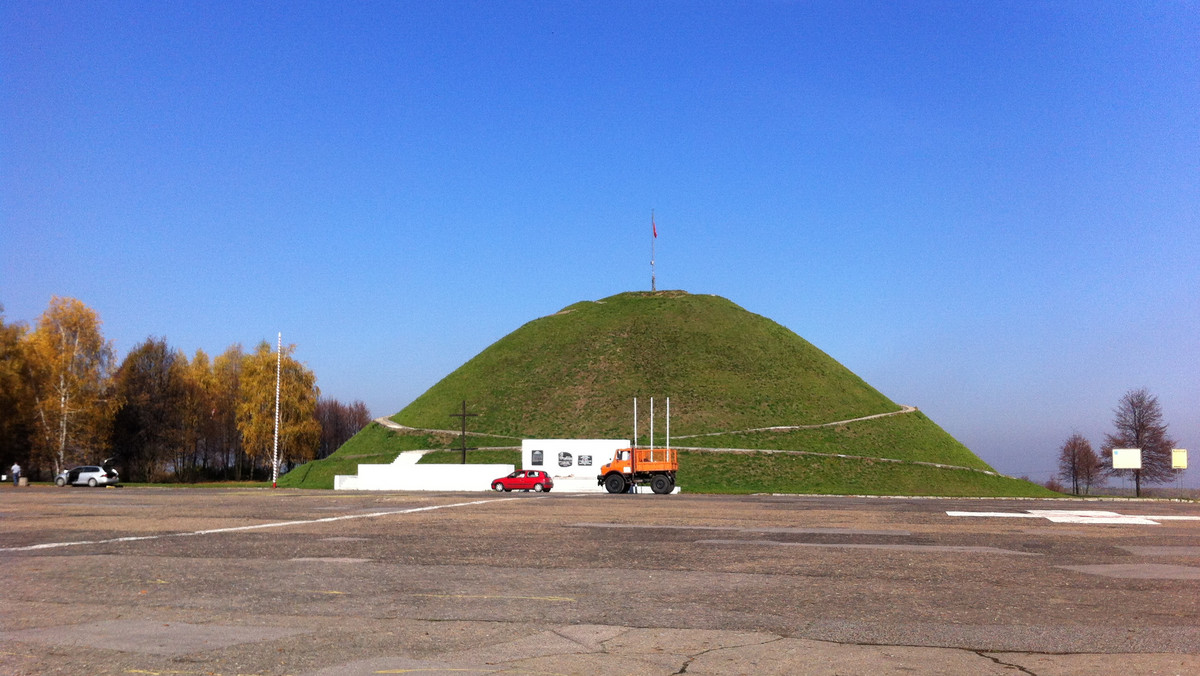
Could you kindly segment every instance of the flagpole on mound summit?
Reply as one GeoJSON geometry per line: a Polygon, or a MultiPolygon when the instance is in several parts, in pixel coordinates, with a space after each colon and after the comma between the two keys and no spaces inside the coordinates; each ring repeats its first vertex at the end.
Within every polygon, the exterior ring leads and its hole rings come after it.
{"type": "Polygon", "coordinates": [[[651,258],[651,291],[656,292],[655,262],[655,245],[657,234],[654,218],[654,211],[652,208],[652,225],[651,258]]]}

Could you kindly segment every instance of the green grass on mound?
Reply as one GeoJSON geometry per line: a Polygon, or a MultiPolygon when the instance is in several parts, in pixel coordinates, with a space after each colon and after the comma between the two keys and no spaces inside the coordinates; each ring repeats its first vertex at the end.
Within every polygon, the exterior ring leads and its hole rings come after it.
{"type": "Polygon", "coordinates": [[[826,454],[841,454],[936,463],[987,470],[994,469],[921,413],[917,412],[885,417],[822,428],[785,431],[770,431],[697,437],[673,440],[677,446],[693,447],[807,451],[826,454]]]}
{"type": "Polygon", "coordinates": [[[372,422],[335,451],[329,458],[343,458],[368,455],[372,456],[390,452],[397,454],[402,451],[431,449],[448,447],[452,440],[457,440],[457,437],[404,430],[397,430],[372,422]]]}
{"type": "Polygon", "coordinates": [[[577,303],[551,315],[534,320],[505,336],[453,372],[392,418],[412,427],[444,429],[453,423],[449,416],[466,400],[475,417],[470,424],[477,430],[523,438],[610,438],[627,435],[631,426],[633,397],[640,397],[642,421],[648,427],[649,397],[656,397],[661,418],[666,396],[673,398],[672,421],[680,431],[708,432],[787,424],[815,424],[898,410],[898,406],[829,356],[787,328],[719,297],[666,291],[654,293],[624,293],[598,301],[577,303]]]}
{"type": "Polygon", "coordinates": [[[966,470],[955,470],[869,459],[858,459],[779,453],[750,453],[681,451],[678,483],[684,492],[733,494],[772,493],[950,496],[989,497],[1063,497],[1031,482],[966,470]]]}
{"type": "MultiPolygon", "coordinates": [[[[942,469],[903,462],[788,453],[680,451],[679,485],[688,493],[742,494],[757,493],[927,495],[998,497],[1053,497],[1059,495],[1029,482],[966,470],[942,469]]],[[[421,463],[458,464],[462,454],[450,446],[458,440],[448,435],[442,438],[420,433],[395,431],[373,423],[328,458],[303,465],[279,478],[280,487],[332,489],[335,474],[357,474],[359,464],[390,464],[401,451],[436,448],[422,457],[421,463]]],[[[519,468],[521,461],[519,449],[482,449],[467,451],[468,464],[511,464],[519,468]]],[[[792,434],[771,436],[762,443],[786,448],[792,434]]],[[[908,414],[859,424],[875,424],[918,414],[908,414]]],[[[809,445],[801,450],[812,451],[820,446],[809,445]]],[[[841,446],[834,445],[833,452],[845,452],[841,446]]],[[[470,443],[486,443],[477,438],[470,443]]]]}
{"type": "MultiPolygon", "coordinates": [[[[521,451],[513,449],[479,449],[467,451],[467,464],[509,464],[519,468],[521,464],[521,451]]],[[[419,460],[418,464],[460,464],[462,460],[461,451],[447,450],[428,452],[419,460]]]]}
{"type": "MultiPolygon", "coordinates": [[[[989,466],[920,412],[802,430],[738,434],[729,431],[789,425],[816,425],[899,411],[900,407],[825,353],[785,327],[716,296],[666,291],[623,293],[597,301],[580,302],[524,325],[480,352],[391,418],[413,428],[448,429],[463,400],[476,416],[468,423],[472,431],[508,437],[471,436],[469,446],[516,446],[522,438],[627,438],[632,424],[632,398],[639,398],[639,431],[649,432],[649,397],[657,398],[656,421],[662,431],[665,397],[672,397],[671,422],[676,435],[720,432],[720,436],[673,439],[676,446],[801,451],[823,455],[688,452],[678,480],[685,491],[723,493],[851,493],[939,495],[1046,495],[1050,492],[1027,483],[965,470],[949,470],[910,464],[919,461],[989,470],[989,466]],[[836,453],[863,458],[835,458],[836,453]]],[[[388,463],[404,450],[437,450],[421,459],[423,463],[458,463],[458,434],[397,431],[372,423],[328,458],[293,470],[279,483],[290,486],[331,487],[335,474],[355,474],[359,463],[388,463]]],[[[470,451],[468,462],[519,464],[519,451],[470,451]]]]}

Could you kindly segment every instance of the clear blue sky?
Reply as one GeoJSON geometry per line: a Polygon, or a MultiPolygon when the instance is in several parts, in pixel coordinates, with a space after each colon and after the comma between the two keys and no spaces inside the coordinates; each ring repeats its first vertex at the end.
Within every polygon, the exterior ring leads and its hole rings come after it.
{"type": "Polygon", "coordinates": [[[324,395],[365,402],[376,416],[394,413],[468,358],[525,322],[574,302],[649,287],[649,217],[657,213],[658,287],[721,295],[804,336],[896,401],[917,406],[1001,471],[1046,479],[1060,444],[1075,430],[1099,445],[1122,393],[1143,386],[1159,396],[1175,439],[1200,456],[1200,11],[1197,2],[600,2],[58,3],[0,2],[0,298],[7,321],[34,321],[54,294],[77,297],[97,310],[120,355],[152,334],[189,353],[283,337],[315,372],[324,395]]]}

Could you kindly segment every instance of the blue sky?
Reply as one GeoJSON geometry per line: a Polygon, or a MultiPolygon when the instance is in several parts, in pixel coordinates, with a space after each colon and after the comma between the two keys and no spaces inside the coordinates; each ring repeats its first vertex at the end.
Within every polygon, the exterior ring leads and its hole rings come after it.
{"type": "Polygon", "coordinates": [[[7,320],[33,322],[55,294],[77,297],[97,310],[120,355],[152,334],[189,353],[283,336],[316,373],[325,396],[365,401],[376,416],[394,413],[465,360],[525,322],[577,301],[649,288],[649,212],[657,214],[658,288],[722,295],[801,334],[899,403],[914,404],[1001,471],[1045,479],[1061,443],[1076,430],[1099,445],[1122,393],[1145,386],[1158,396],[1175,439],[1200,452],[1200,7],[1196,2],[628,2],[50,3],[7,0],[0,5],[0,298],[7,320]]]}

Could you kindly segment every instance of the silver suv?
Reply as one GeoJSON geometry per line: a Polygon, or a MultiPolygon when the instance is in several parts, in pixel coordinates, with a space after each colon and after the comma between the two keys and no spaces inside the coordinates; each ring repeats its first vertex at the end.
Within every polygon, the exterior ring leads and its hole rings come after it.
{"type": "Polygon", "coordinates": [[[67,485],[80,486],[85,485],[94,487],[101,485],[119,485],[120,480],[118,472],[107,463],[103,466],[82,466],[63,471],[55,479],[56,485],[61,487],[67,485]]]}

